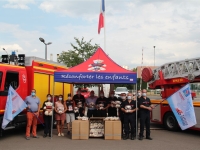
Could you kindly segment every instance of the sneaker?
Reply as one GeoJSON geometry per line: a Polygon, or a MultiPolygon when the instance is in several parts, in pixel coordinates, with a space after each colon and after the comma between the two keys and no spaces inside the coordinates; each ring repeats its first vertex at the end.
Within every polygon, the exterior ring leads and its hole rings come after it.
{"type": "Polygon", "coordinates": [[[64,133],[61,133],[61,136],[64,136],[64,133]]]}
{"type": "Polygon", "coordinates": [[[39,138],[37,135],[35,136],[32,137],[34,138],[39,138]]]}
{"type": "Polygon", "coordinates": [[[60,132],[58,135],[59,136],[61,136],[60,132]]]}
{"type": "Polygon", "coordinates": [[[26,140],[30,140],[30,137],[26,137],[25,136],[26,140]]]}

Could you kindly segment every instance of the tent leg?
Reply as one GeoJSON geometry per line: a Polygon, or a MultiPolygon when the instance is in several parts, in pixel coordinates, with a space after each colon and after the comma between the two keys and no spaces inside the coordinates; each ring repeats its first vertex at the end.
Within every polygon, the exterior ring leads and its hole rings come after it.
{"type": "MultiPolygon", "coordinates": [[[[138,139],[138,116],[137,118],[138,114],[138,111],[136,111],[136,129],[135,127],[136,131],[135,130],[136,134],[136,139],[138,139]]],[[[135,91],[136,95],[136,108],[138,108],[137,94],[137,82],[135,85],[136,87],[135,86],[136,93],[135,91]]]]}
{"type": "MultiPolygon", "coordinates": [[[[52,140],[53,127],[53,120],[54,116],[53,118],[54,114],[54,110],[53,110],[52,111],[52,115],[51,128],[51,138],[52,140]]],[[[54,109],[55,105],[54,107],[54,96],[55,98],[54,94],[55,86],[55,81],[53,84],[53,101],[52,99],[53,105],[53,109],[54,109]]]]}

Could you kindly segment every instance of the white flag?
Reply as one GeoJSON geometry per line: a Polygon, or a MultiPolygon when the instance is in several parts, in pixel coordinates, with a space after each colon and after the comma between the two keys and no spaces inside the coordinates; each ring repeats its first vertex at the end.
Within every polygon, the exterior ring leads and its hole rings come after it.
{"type": "Polygon", "coordinates": [[[27,106],[26,104],[18,94],[12,87],[11,85],[9,88],[7,100],[5,110],[4,116],[3,118],[2,129],[6,129],[5,128],[9,122],[13,120],[13,118],[26,108],[27,106]]]}

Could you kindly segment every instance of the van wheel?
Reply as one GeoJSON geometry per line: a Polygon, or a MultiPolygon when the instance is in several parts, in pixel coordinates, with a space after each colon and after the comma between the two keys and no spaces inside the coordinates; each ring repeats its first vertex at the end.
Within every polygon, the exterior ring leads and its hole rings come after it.
{"type": "Polygon", "coordinates": [[[165,115],[164,120],[164,124],[167,129],[171,131],[176,131],[180,128],[179,127],[178,123],[173,113],[171,112],[169,112],[165,115]]]}

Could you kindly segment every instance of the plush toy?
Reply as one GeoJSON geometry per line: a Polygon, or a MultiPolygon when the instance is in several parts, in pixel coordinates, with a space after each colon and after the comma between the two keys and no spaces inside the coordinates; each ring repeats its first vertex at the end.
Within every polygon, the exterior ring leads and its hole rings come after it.
{"type": "Polygon", "coordinates": [[[121,106],[121,102],[119,101],[115,101],[116,105],[115,106],[116,108],[120,108],[121,106]]]}
{"type": "Polygon", "coordinates": [[[90,108],[94,108],[95,106],[95,105],[92,101],[89,105],[90,108]]]}
{"type": "Polygon", "coordinates": [[[59,107],[57,108],[58,112],[59,113],[61,114],[64,113],[64,108],[63,107],[59,107]]]}
{"type": "Polygon", "coordinates": [[[101,111],[104,107],[104,104],[99,104],[99,108],[101,111]]]}
{"type": "Polygon", "coordinates": [[[52,116],[52,112],[53,106],[52,102],[45,102],[44,110],[45,109],[46,110],[44,114],[47,116],[52,116]],[[51,109],[51,111],[49,113],[47,109],[51,109]]]}
{"type": "Polygon", "coordinates": [[[74,107],[74,113],[78,113],[79,111],[78,107],[74,107]]]}

